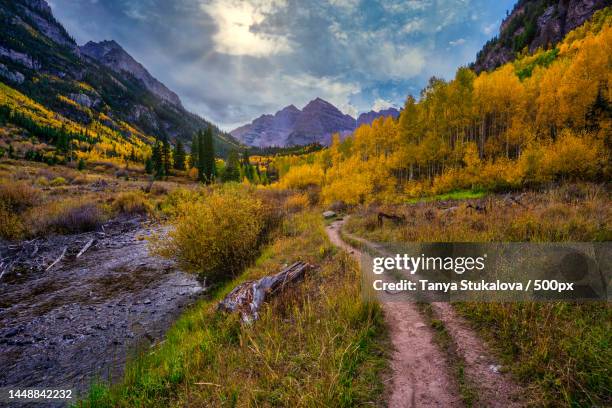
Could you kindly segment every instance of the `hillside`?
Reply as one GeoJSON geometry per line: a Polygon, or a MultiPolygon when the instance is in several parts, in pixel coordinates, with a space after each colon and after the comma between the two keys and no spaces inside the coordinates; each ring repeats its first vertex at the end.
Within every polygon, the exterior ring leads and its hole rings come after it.
{"type": "Polygon", "coordinates": [[[592,16],[594,12],[610,4],[608,0],[520,0],[502,22],[499,35],[489,41],[477,55],[473,68],[477,73],[494,69],[514,59],[518,53],[526,49],[531,53],[541,47],[546,49],[560,42],[568,32],[581,25],[592,16]]]}
{"type": "MultiPolygon", "coordinates": [[[[4,83],[51,111],[87,128],[93,123],[102,123],[115,130],[119,130],[124,122],[141,133],[152,137],[190,141],[195,131],[209,126],[209,122],[185,110],[178,96],[155,78],[114,41],[92,42],[80,47],[63,27],[53,16],[51,8],[44,0],[0,0],[0,77],[4,83]]],[[[217,150],[222,152],[239,145],[232,137],[214,128],[217,150]]]]}
{"type": "Polygon", "coordinates": [[[359,126],[363,124],[370,124],[377,118],[383,116],[390,116],[395,118],[399,117],[399,111],[393,107],[379,112],[372,111],[363,113],[356,119],[343,113],[332,104],[320,98],[310,101],[301,111],[292,104],[273,114],[265,114],[245,125],[231,131],[231,135],[247,145],[259,147],[267,147],[276,146],[280,147],[301,146],[312,144],[330,145],[332,134],[339,133],[343,136],[347,136],[359,126]]]}

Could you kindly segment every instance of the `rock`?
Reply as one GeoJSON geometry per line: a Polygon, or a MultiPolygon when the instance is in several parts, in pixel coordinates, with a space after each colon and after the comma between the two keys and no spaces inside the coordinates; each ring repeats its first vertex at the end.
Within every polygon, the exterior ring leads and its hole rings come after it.
{"type": "Polygon", "coordinates": [[[499,373],[501,366],[499,365],[490,365],[489,367],[490,371],[492,371],[494,373],[499,373]]]}
{"type": "Polygon", "coordinates": [[[16,63],[20,64],[30,69],[39,69],[40,65],[38,62],[34,61],[32,57],[24,53],[22,53],[6,48],[0,46],[0,56],[5,57],[16,63]]]}
{"type": "Polygon", "coordinates": [[[325,219],[329,219],[335,217],[336,215],[337,214],[333,211],[329,210],[322,213],[322,214],[325,219]]]}
{"type": "Polygon", "coordinates": [[[143,302],[143,304],[147,305],[152,303],[152,302],[151,300],[147,298],[147,300],[146,298],[143,302]]]}
{"type": "Polygon", "coordinates": [[[68,98],[80,105],[88,108],[92,108],[100,102],[99,100],[94,100],[87,95],[83,93],[76,94],[72,93],[68,95],[68,98]]]}
{"type": "Polygon", "coordinates": [[[17,71],[10,71],[4,64],[0,64],[0,76],[5,78],[10,81],[15,83],[22,84],[25,80],[25,76],[19,72],[17,71]]]}

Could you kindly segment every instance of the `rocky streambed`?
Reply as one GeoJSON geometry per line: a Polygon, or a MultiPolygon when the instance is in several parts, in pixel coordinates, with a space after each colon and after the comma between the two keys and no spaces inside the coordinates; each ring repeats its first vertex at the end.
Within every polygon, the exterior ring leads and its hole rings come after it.
{"type": "Polygon", "coordinates": [[[164,333],[184,307],[194,302],[203,289],[195,277],[179,270],[173,261],[158,257],[150,253],[146,237],[154,233],[164,233],[162,229],[139,219],[110,222],[101,231],[70,236],[57,236],[10,245],[5,243],[0,245],[0,275],[0,388],[71,388],[80,393],[86,392],[94,379],[113,380],[120,376],[127,357],[139,350],[146,349],[163,338],[164,333]]]}

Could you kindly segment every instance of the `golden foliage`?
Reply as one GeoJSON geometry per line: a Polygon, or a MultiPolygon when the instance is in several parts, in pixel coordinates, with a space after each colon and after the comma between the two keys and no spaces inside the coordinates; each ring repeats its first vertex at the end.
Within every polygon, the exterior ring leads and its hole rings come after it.
{"type": "Polygon", "coordinates": [[[153,240],[153,248],[161,255],[178,259],[179,263],[186,269],[198,273],[202,276],[210,279],[229,278],[241,270],[247,261],[251,259],[257,249],[261,234],[265,226],[264,209],[262,201],[249,194],[241,186],[229,186],[222,189],[213,190],[209,195],[199,197],[195,200],[182,201],[178,203],[178,215],[172,222],[172,228],[168,238],[153,240]]]}

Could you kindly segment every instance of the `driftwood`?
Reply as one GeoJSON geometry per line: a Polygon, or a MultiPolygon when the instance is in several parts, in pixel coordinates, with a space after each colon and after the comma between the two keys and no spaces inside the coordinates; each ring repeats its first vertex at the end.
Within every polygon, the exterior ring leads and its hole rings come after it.
{"type": "Polygon", "coordinates": [[[406,220],[405,216],[403,215],[400,216],[392,214],[387,214],[379,211],[378,216],[378,223],[379,227],[383,227],[383,222],[385,218],[391,220],[394,224],[399,225],[405,224],[406,220]]]}
{"type": "Polygon", "coordinates": [[[272,295],[284,289],[289,284],[297,281],[302,278],[307,270],[312,268],[312,265],[302,262],[296,262],[275,275],[267,276],[255,281],[244,282],[233,289],[218,305],[218,310],[229,312],[236,311],[240,313],[243,321],[249,323],[259,318],[258,312],[264,301],[272,295]]]}
{"type": "Polygon", "coordinates": [[[66,253],[68,247],[64,247],[63,251],[62,252],[58,258],[46,268],[46,271],[50,270],[53,266],[57,264],[64,256],[66,253]]]}
{"type": "Polygon", "coordinates": [[[76,256],[76,258],[78,258],[84,254],[91,246],[95,240],[93,238],[88,241],[76,256]]]}

